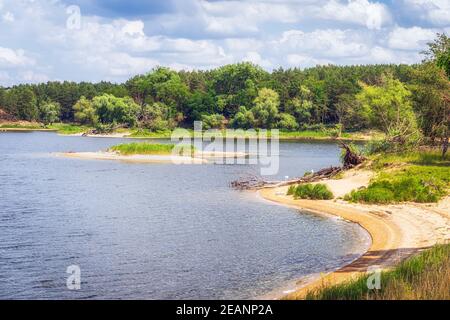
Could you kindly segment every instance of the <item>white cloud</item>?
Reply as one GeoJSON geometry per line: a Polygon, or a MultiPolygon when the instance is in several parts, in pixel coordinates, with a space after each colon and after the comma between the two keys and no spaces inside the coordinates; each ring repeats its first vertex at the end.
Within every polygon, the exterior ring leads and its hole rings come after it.
{"type": "Polygon", "coordinates": [[[136,20],[138,21],[126,21],[123,27],[122,28],[122,32],[125,34],[132,36],[136,35],[139,36],[144,36],[144,23],[140,20],[136,20]]]}
{"type": "Polygon", "coordinates": [[[310,67],[318,65],[325,65],[333,63],[331,62],[333,61],[322,59],[316,59],[310,56],[297,54],[288,54],[287,57],[287,61],[291,67],[310,67]]]}
{"type": "Polygon", "coordinates": [[[283,32],[282,36],[279,42],[278,46],[284,46],[293,51],[307,52],[315,55],[318,57],[348,57],[364,55],[369,50],[365,43],[358,40],[358,34],[351,30],[325,29],[327,30],[317,30],[307,33],[300,30],[291,30],[283,32]]]}
{"type": "Polygon", "coordinates": [[[27,70],[19,73],[19,77],[24,81],[28,83],[40,83],[49,81],[49,77],[45,74],[39,73],[37,73],[31,70],[27,70]]]}
{"type": "Polygon", "coordinates": [[[4,13],[2,16],[3,21],[8,22],[14,22],[15,18],[13,13],[12,15],[12,13],[8,11],[9,12],[4,13]]]}
{"type": "Polygon", "coordinates": [[[448,26],[450,23],[450,0],[403,0],[405,5],[411,7],[416,10],[420,18],[431,23],[436,26],[448,26]]]}
{"type": "Polygon", "coordinates": [[[425,48],[426,43],[432,40],[436,36],[436,31],[431,29],[424,29],[420,27],[415,27],[407,28],[397,27],[391,31],[388,36],[388,43],[389,47],[393,49],[412,50],[421,50],[425,48]]]}
{"type": "Polygon", "coordinates": [[[365,26],[369,29],[374,29],[378,30],[391,21],[391,15],[388,9],[385,5],[378,2],[371,2],[367,0],[349,0],[345,4],[337,0],[331,0],[322,8],[318,8],[318,12],[317,16],[321,15],[325,18],[338,20],[338,21],[354,23],[365,26]]]}
{"type": "Polygon", "coordinates": [[[9,76],[8,72],[4,71],[0,71],[0,85],[6,85],[8,84],[10,80],[10,76],[9,76]]]}
{"type": "Polygon", "coordinates": [[[15,50],[8,48],[0,47],[0,67],[5,68],[16,67],[20,67],[29,65],[34,64],[34,60],[30,58],[25,55],[25,51],[21,49],[15,50]]]}
{"type": "Polygon", "coordinates": [[[242,60],[245,61],[251,62],[255,64],[259,65],[264,68],[269,69],[272,67],[273,67],[273,65],[269,60],[265,59],[263,59],[259,53],[255,51],[248,51],[246,55],[242,60]]]}
{"type": "Polygon", "coordinates": [[[174,11],[142,18],[106,17],[86,15],[81,7],[82,18],[80,29],[66,29],[66,5],[60,0],[0,0],[0,44],[0,71],[2,83],[34,82],[46,79],[80,80],[97,81],[101,80],[122,81],[136,74],[145,72],[157,65],[163,65],[178,69],[206,69],[241,61],[251,61],[269,70],[278,67],[309,67],[317,64],[412,63],[420,61],[419,53],[425,42],[433,38],[434,33],[448,29],[448,0],[400,0],[409,5],[408,19],[429,21],[425,25],[405,27],[401,21],[395,21],[393,17],[398,18],[397,7],[391,4],[382,4],[380,0],[297,0],[251,0],[233,1],[175,0],[174,11]],[[429,24],[436,24],[436,28],[429,28],[429,24]]]}

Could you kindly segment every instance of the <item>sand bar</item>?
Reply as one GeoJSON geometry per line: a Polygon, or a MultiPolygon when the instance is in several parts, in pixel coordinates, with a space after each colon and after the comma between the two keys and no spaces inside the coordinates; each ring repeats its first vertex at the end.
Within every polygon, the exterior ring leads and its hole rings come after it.
{"type": "MultiPolygon", "coordinates": [[[[373,205],[353,204],[340,200],[296,200],[286,195],[287,187],[260,189],[259,194],[267,200],[291,207],[314,212],[320,212],[337,216],[358,224],[370,234],[372,242],[368,251],[355,261],[333,272],[317,277],[308,283],[303,280],[299,281],[295,292],[275,298],[298,299],[304,298],[307,292],[327,285],[338,284],[366,273],[371,268],[389,269],[411,255],[416,253],[437,243],[442,243],[450,241],[450,197],[448,196],[437,204],[416,204],[412,203],[389,205],[373,205]]],[[[366,171],[359,171],[351,170],[345,174],[344,178],[339,180],[327,180],[320,182],[327,184],[336,195],[343,195],[358,187],[366,185],[372,175],[366,171]]]]}

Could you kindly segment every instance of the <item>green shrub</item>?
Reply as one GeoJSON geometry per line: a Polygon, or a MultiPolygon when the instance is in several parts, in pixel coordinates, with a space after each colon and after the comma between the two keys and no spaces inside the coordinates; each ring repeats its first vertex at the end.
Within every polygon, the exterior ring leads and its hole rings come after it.
{"type": "Polygon", "coordinates": [[[300,198],[300,199],[323,200],[328,200],[334,198],[333,193],[329,190],[327,186],[323,184],[301,184],[296,186],[290,186],[288,190],[288,195],[293,195],[296,199],[300,198]]]}
{"type": "MultiPolygon", "coordinates": [[[[154,155],[171,154],[176,145],[170,144],[162,144],[140,143],[129,143],[127,144],[122,144],[114,146],[109,149],[111,151],[117,152],[124,155],[142,154],[145,155],[154,155]]],[[[180,155],[191,155],[195,148],[191,145],[183,145],[180,149],[180,155]]]]}
{"type": "Polygon", "coordinates": [[[406,174],[402,174],[401,176],[392,178],[392,180],[377,180],[369,184],[368,188],[364,188],[357,191],[353,191],[348,195],[346,195],[344,199],[349,201],[358,202],[381,204],[410,201],[419,203],[436,202],[446,193],[446,187],[441,181],[432,178],[424,179],[424,177],[406,174]]]}
{"type": "Polygon", "coordinates": [[[292,186],[289,186],[287,193],[287,195],[294,195],[296,188],[296,186],[294,185],[290,185],[292,186]]]}

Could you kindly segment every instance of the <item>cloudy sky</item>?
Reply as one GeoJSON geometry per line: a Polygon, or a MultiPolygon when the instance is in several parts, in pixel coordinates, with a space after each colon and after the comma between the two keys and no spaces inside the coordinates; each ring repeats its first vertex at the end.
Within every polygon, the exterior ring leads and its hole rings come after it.
{"type": "Polygon", "coordinates": [[[422,60],[419,53],[436,32],[450,33],[450,0],[444,0],[208,0],[125,0],[0,0],[0,85],[39,82],[51,80],[98,81],[105,80],[119,82],[139,73],[143,73],[158,65],[168,66],[175,69],[207,69],[235,62],[250,61],[260,65],[269,71],[279,67],[306,67],[321,64],[414,63],[422,60]]]}

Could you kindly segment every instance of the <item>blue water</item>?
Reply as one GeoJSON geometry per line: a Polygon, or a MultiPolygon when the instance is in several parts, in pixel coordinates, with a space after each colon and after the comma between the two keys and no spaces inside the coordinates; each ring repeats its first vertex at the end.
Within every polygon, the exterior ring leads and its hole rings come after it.
{"type": "MultiPolygon", "coordinates": [[[[241,192],[230,189],[229,182],[246,174],[259,171],[252,165],[202,165],[134,164],[110,161],[82,160],[56,157],[51,152],[72,151],[97,151],[127,140],[121,139],[73,137],[63,137],[53,133],[33,132],[29,133],[0,133],[0,299],[201,299],[252,298],[266,293],[298,277],[335,268],[351,260],[367,246],[367,236],[358,226],[341,220],[302,212],[269,203],[248,192],[241,192]],[[81,268],[81,290],[68,290],[66,268],[75,264],[81,268]]],[[[280,172],[272,179],[302,175],[305,171],[338,164],[338,147],[332,143],[290,143],[280,143],[280,172]]]]}

